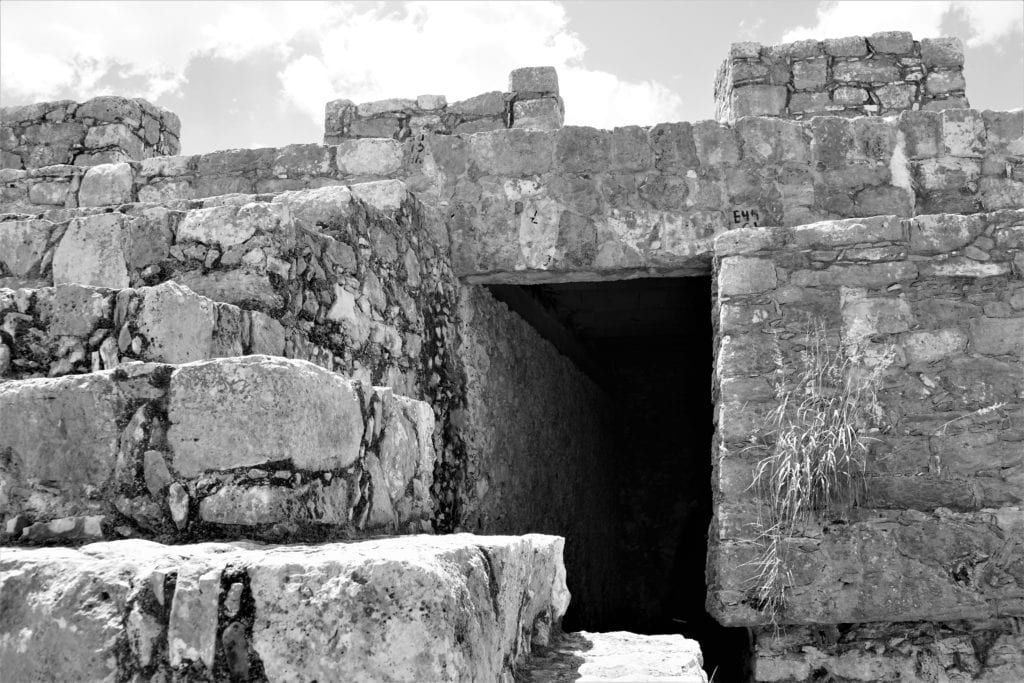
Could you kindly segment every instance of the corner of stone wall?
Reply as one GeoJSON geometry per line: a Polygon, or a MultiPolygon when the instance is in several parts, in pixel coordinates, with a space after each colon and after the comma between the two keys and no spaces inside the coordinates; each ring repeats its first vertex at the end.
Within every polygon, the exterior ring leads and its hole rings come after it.
{"type": "Polygon", "coordinates": [[[558,76],[553,66],[515,68],[509,75],[508,91],[492,91],[450,104],[444,95],[420,95],[415,98],[395,98],[358,104],[346,99],[332,100],[325,105],[325,144],[338,144],[347,139],[358,138],[392,138],[400,141],[427,134],[467,134],[512,128],[539,130],[555,130],[562,126],[564,119],[564,103],[559,95],[558,76]]]}
{"type": "Polygon", "coordinates": [[[174,113],[140,98],[131,99],[114,96],[100,96],[81,103],[65,100],[0,108],[0,169],[33,169],[58,165],[94,166],[178,154],[180,150],[180,120],[174,113]]]}
{"type": "Polygon", "coordinates": [[[771,116],[799,119],[825,114],[844,116],[880,116],[911,110],[937,110],[969,107],[965,92],[963,44],[957,37],[925,38],[917,42],[909,32],[887,31],[866,37],[856,36],[821,41],[805,40],[768,47],[754,42],[734,43],[718,74],[715,85],[716,119],[728,123],[744,116],[771,116]]]}

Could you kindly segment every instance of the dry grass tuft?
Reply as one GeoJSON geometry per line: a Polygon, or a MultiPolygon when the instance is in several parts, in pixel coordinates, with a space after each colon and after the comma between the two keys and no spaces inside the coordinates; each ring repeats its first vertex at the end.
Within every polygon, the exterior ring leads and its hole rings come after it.
{"type": "Polygon", "coordinates": [[[756,466],[752,485],[763,505],[759,523],[761,552],[755,563],[757,570],[753,595],[758,609],[771,616],[774,624],[785,609],[787,587],[793,582],[785,561],[787,540],[799,535],[800,527],[814,516],[842,517],[860,501],[869,436],[864,433],[882,413],[876,397],[884,372],[893,361],[894,349],[888,348],[867,368],[860,364],[861,355],[831,340],[822,322],[810,321],[806,331],[806,344],[800,355],[800,368],[792,369],[785,364],[777,339],[774,345],[776,406],[766,417],[765,426],[752,448],[767,451],[756,466]]]}

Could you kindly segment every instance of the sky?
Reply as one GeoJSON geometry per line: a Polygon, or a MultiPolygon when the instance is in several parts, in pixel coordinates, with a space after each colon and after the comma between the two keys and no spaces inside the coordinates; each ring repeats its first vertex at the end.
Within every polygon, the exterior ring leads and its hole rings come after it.
{"type": "Polygon", "coordinates": [[[916,38],[955,34],[965,41],[967,95],[974,108],[1002,110],[1024,108],[1024,0],[840,1],[619,1],[586,0],[511,2],[191,2],[179,1],[55,2],[0,0],[0,104],[5,106],[57,99],[84,100],[102,93],[144,97],[177,113],[182,121],[182,153],[191,154],[226,149],[322,141],[324,103],[342,97],[358,102],[441,93],[451,102],[492,90],[506,90],[509,71],[520,66],[554,65],[558,70],[567,124],[603,127],[713,118],[713,77],[731,42],[753,40],[769,45],[800,39],[866,35],[879,30],[910,30],[916,38]]]}

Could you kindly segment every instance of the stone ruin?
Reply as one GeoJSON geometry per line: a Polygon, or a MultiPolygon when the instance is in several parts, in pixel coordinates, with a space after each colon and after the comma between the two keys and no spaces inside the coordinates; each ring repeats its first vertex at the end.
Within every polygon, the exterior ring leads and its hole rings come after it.
{"type": "Polygon", "coordinates": [[[646,680],[723,681],[1024,680],[1024,113],[967,109],[959,41],[886,34],[779,46],[733,45],[715,83],[719,120],[599,129],[566,125],[553,68],[514,70],[507,89],[450,104],[441,96],[326,105],[325,143],[180,156],[178,118],[143,101],[109,97],[0,110],[0,517],[0,667],[6,680],[646,680]],[[850,354],[849,376],[874,373],[878,380],[855,504],[805,516],[778,541],[785,572],[776,610],[757,591],[767,495],[753,481],[784,378],[809,355],[810,320],[850,354]]]}

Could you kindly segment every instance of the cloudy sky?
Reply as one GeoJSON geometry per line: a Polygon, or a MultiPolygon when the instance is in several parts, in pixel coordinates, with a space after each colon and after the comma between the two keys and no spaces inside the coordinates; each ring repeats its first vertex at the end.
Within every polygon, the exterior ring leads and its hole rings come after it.
{"type": "Polygon", "coordinates": [[[11,105],[54,99],[83,100],[102,93],[143,96],[180,114],[184,153],[322,140],[324,102],[341,97],[359,101],[442,93],[451,102],[490,90],[504,90],[512,67],[551,64],[558,68],[568,123],[601,127],[711,118],[713,76],[731,41],[752,40],[770,44],[805,38],[839,37],[883,30],[910,30],[916,38],[953,34],[966,42],[967,94],[974,108],[1013,109],[1024,106],[1024,0],[889,2],[644,1],[422,2],[51,2],[4,0],[0,2],[0,104],[11,105]]]}

